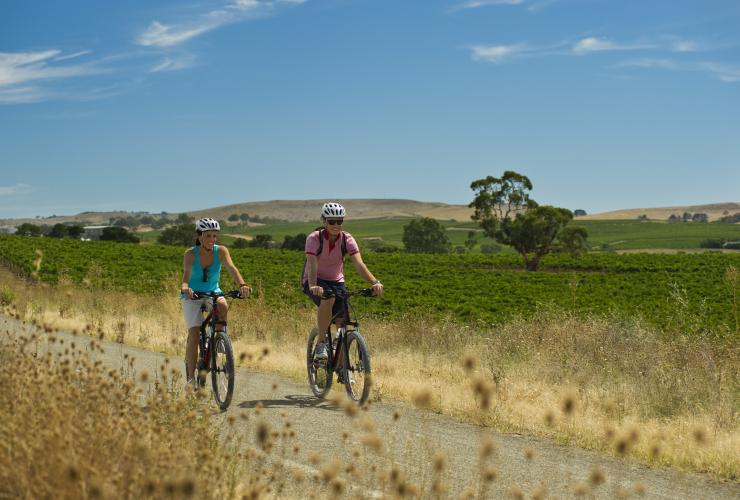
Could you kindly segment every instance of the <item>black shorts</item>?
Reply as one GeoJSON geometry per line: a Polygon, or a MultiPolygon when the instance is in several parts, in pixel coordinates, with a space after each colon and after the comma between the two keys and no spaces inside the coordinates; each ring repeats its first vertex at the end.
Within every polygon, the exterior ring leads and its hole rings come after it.
{"type": "MultiPolygon", "coordinates": [[[[317,285],[322,287],[325,290],[329,289],[337,291],[346,292],[346,287],[344,282],[332,281],[320,279],[317,279],[317,285]]],[[[303,292],[318,306],[321,301],[320,297],[310,293],[309,289],[308,280],[303,285],[303,292]]],[[[341,300],[335,300],[332,310],[332,315],[342,312],[344,308],[344,302],[341,300]]]]}

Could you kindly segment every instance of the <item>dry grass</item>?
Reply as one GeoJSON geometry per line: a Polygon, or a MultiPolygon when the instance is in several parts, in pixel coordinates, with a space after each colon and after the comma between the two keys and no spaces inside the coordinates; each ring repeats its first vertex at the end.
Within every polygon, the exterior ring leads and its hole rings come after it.
{"type": "MultiPolygon", "coordinates": [[[[361,325],[370,347],[374,371],[372,400],[402,400],[501,430],[546,436],[560,442],[627,456],[642,462],[710,473],[714,478],[740,479],[740,351],[737,342],[719,347],[703,339],[680,335],[670,338],[635,321],[598,317],[585,320],[551,311],[492,330],[411,317],[397,322],[366,320],[361,325]]],[[[93,293],[63,283],[56,287],[12,282],[12,303],[5,306],[7,312],[57,328],[87,333],[175,355],[182,355],[185,333],[176,296],[155,299],[113,292],[93,293]]],[[[280,373],[301,382],[305,379],[305,339],[314,318],[310,308],[276,312],[258,299],[232,304],[229,327],[237,357],[249,368],[280,373]]],[[[373,447],[373,433],[368,433],[367,444],[373,447]]]]}

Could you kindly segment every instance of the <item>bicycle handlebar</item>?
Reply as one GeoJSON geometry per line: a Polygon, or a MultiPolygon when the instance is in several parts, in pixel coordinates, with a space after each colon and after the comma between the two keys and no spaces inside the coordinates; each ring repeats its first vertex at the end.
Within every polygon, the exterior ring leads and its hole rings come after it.
{"type": "Polygon", "coordinates": [[[201,292],[193,291],[193,300],[199,299],[210,298],[216,299],[220,297],[225,297],[241,299],[246,298],[241,296],[240,290],[232,290],[227,292],[201,292]]]}
{"type": "Polygon", "coordinates": [[[343,298],[347,298],[358,295],[368,297],[374,296],[374,289],[371,287],[353,291],[347,291],[343,292],[338,290],[332,289],[325,289],[322,298],[327,299],[332,297],[343,298]]]}

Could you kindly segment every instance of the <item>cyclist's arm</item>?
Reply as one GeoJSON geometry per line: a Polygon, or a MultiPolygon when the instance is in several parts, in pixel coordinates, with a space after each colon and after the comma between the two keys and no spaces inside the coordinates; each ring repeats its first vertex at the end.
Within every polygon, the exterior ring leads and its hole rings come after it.
{"type": "Polygon", "coordinates": [[[383,294],[383,284],[378,280],[375,277],[369,270],[363,260],[360,253],[357,252],[350,255],[351,260],[358,274],[368,282],[372,284],[375,295],[379,296],[383,294]]]}
{"type": "Polygon", "coordinates": [[[225,246],[221,245],[219,247],[219,257],[228,272],[234,281],[239,287],[242,297],[246,297],[250,295],[252,290],[250,286],[245,282],[236,266],[234,265],[229,252],[225,246]]]}
{"type": "Polygon", "coordinates": [[[181,292],[186,294],[190,300],[192,296],[193,291],[189,288],[189,283],[191,276],[192,267],[194,260],[194,255],[193,251],[189,247],[185,252],[183,260],[183,277],[181,285],[181,292]]]}
{"type": "Polygon", "coordinates": [[[317,278],[318,260],[317,256],[306,252],[307,265],[308,271],[308,284],[310,292],[315,295],[321,296],[323,293],[323,288],[317,285],[317,278]]]}

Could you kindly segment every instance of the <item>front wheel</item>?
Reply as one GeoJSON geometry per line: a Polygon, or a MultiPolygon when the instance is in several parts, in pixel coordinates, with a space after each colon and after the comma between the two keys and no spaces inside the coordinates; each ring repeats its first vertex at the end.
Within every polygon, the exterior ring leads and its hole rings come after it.
{"type": "Polygon", "coordinates": [[[327,362],[321,363],[314,361],[314,354],[318,341],[319,336],[317,328],[313,328],[309,335],[307,346],[307,368],[309,385],[313,393],[316,397],[323,398],[328,394],[331,388],[332,382],[331,352],[327,362]]]}
{"type": "Polygon", "coordinates": [[[215,400],[222,411],[227,409],[231,401],[233,395],[235,376],[234,359],[232,347],[228,336],[225,331],[220,331],[215,333],[214,345],[212,349],[211,362],[212,388],[213,388],[215,400]]]}
{"type": "Polygon", "coordinates": [[[367,401],[371,386],[371,374],[370,355],[365,341],[358,331],[354,331],[347,334],[347,347],[348,367],[346,371],[347,377],[345,388],[347,393],[352,400],[361,405],[367,401]]]}

